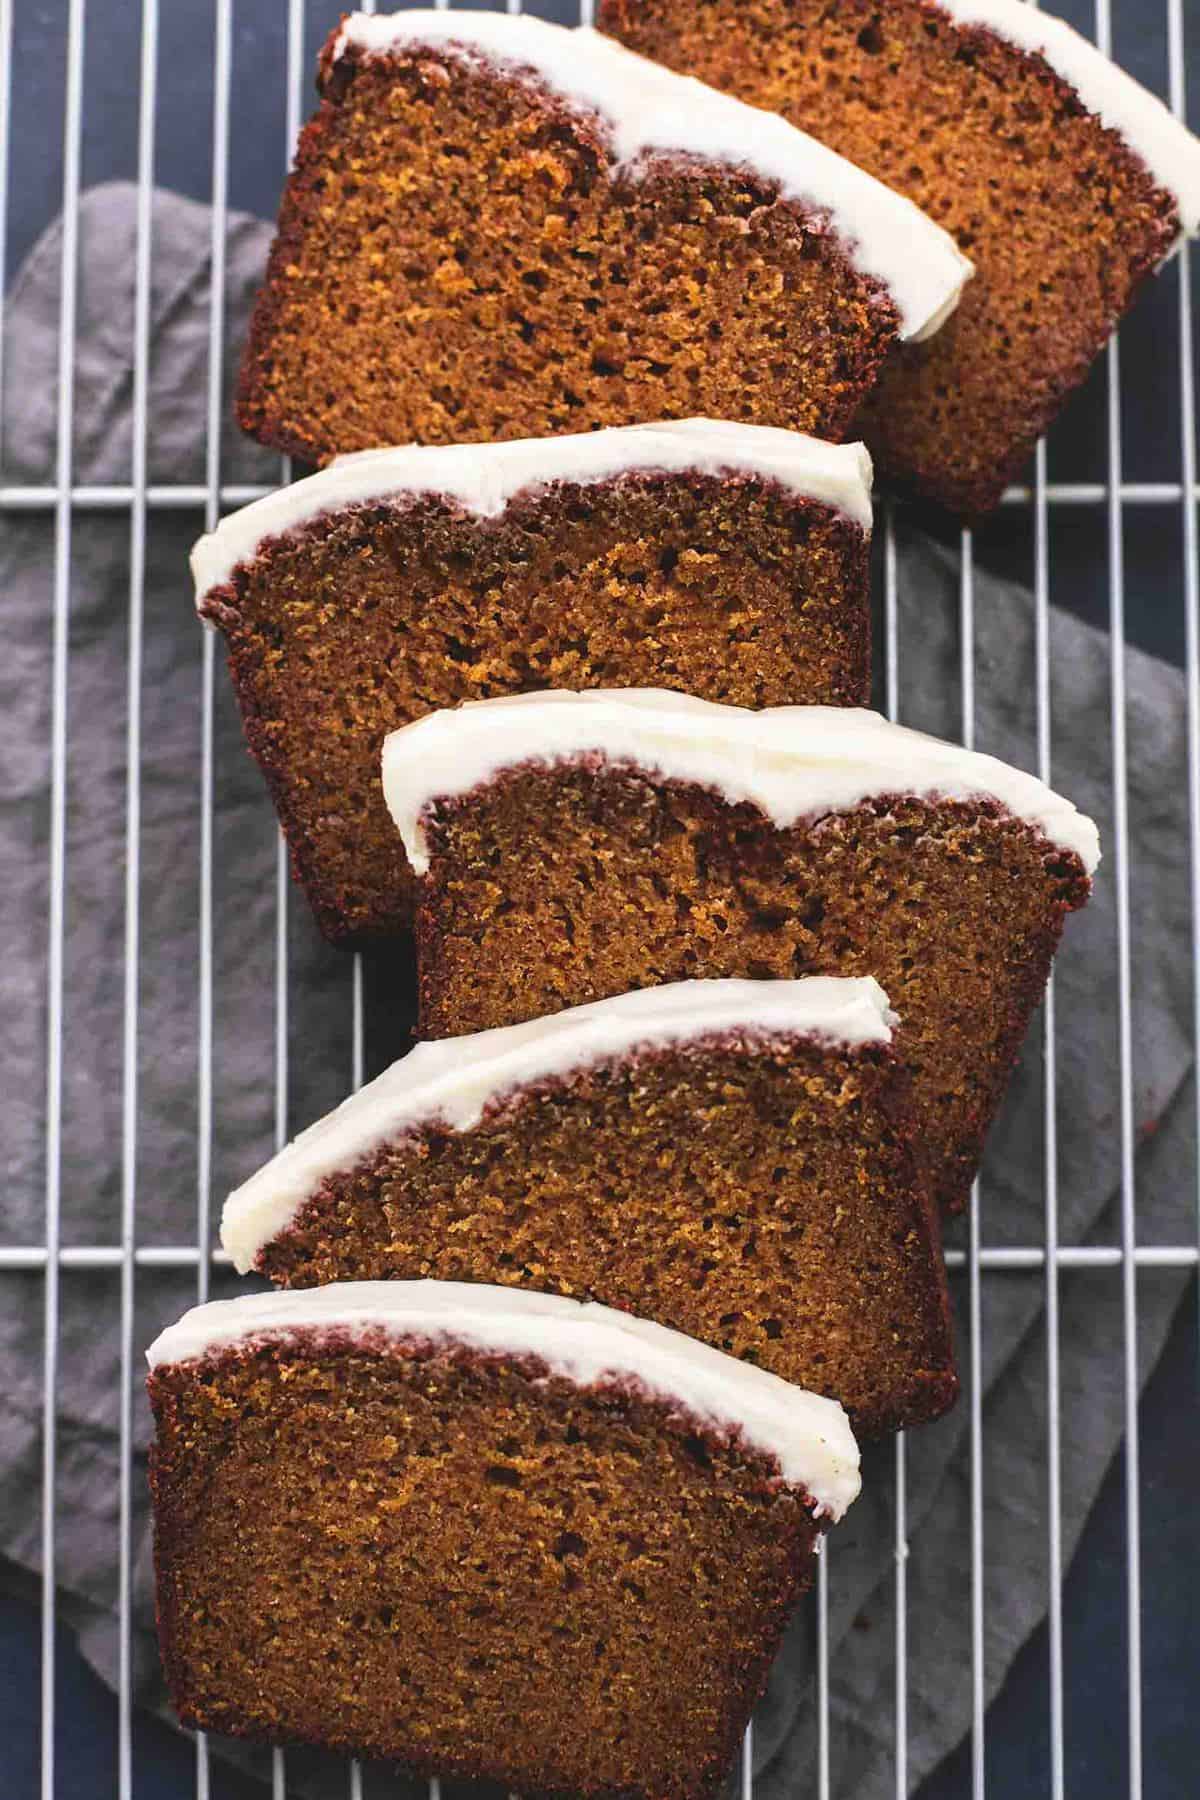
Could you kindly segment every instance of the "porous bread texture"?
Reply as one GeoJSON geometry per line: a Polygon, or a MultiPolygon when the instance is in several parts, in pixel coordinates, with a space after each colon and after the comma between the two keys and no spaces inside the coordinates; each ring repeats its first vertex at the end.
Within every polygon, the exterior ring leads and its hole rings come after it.
{"type": "Polygon", "coordinates": [[[936,1198],[957,1210],[965,1204],[989,1124],[1003,1093],[1030,1015],[1041,996],[1066,913],[1083,904],[1091,886],[1080,859],[992,801],[949,802],[896,793],[780,830],[752,804],[729,804],[714,792],[595,757],[510,769],[462,796],[442,801],[422,820],[432,863],[420,887],[417,923],[420,1031],[435,1038],[505,1024],[636,987],[703,976],[872,975],[882,984],[899,1019],[893,1044],[908,1070],[936,1198]]]}
{"type": "Polygon", "coordinates": [[[803,1494],[776,1479],[770,1461],[682,1419],[635,1389],[582,1390],[517,1362],[413,1345],[407,1359],[348,1343],[295,1339],[154,1370],[149,1383],[158,1429],[151,1462],[160,1638],[169,1691],[185,1725],[273,1742],[296,1741],[397,1760],[420,1774],[492,1779],[523,1793],[703,1800],[719,1791],[793,1605],[809,1578],[817,1529],[803,1494]]]}
{"type": "Polygon", "coordinates": [[[656,1321],[843,1403],[860,1437],[922,1423],[948,1409],[957,1389],[944,1276],[903,1076],[885,1044],[850,1048],[748,1027],[708,1039],[606,1059],[495,1098],[472,1128],[458,1132],[435,1120],[407,1129],[325,1179],[256,1260],[259,1271],[282,1285],[306,1287],[346,1279],[432,1278],[534,1287],[607,1304],[656,1321]]]}
{"type": "Polygon", "coordinates": [[[877,278],[858,273],[826,218],[786,199],[752,170],[656,151],[628,170],[614,160],[603,123],[512,66],[459,56],[453,46],[406,43],[378,56],[350,44],[333,58],[334,36],[322,62],[323,104],[302,135],[239,378],[238,419],[253,436],[310,462],[378,444],[506,439],[697,414],[842,436],[880,369],[899,327],[898,308],[877,278]]]}
{"type": "Polygon", "coordinates": [[[559,1376],[579,1390],[631,1389],[661,1400],[671,1414],[713,1430],[720,1439],[752,1446],[766,1457],[779,1480],[804,1492],[815,1515],[839,1520],[860,1491],[859,1454],[846,1414],[836,1401],[797,1389],[776,1376],[653,1323],[600,1305],[525,1289],[421,1280],[335,1283],[307,1291],[260,1291],[194,1306],[162,1331],[146,1350],[150,1368],[203,1363],[226,1350],[244,1351],[268,1341],[349,1345],[404,1359],[415,1344],[536,1367],[538,1378],[559,1376]]]}
{"type": "Polygon", "coordinates": [[[1104,126],[1046,60],[980,24],[963,24],[927,0],[602,0],[601,25],[632,48],[786,117],[916,202],[956,237],[977,268],[953,317],[928,343],[897,346],[857,423],[882,471],[964,517],[987,513],[1022,470],[1039,438],[1083,379],[1144,280],[1168,254],[1181,230],[1176,198],[1120,136],[1104,126]]]}
{"type": "Polygon", "coordinates": [[[869,687],[868,538],[845,514],[750,475],[665,474],[643,471],[600,483],[557,483],[519,493],[494,517],[480,517],[434,494],[350,506],[263,542],[255,556],[202,598],[200,612],[222,630],[249,746],[268,781],[289,845],[293,868],[327,937],[338,942],[390,937],[408,926],[413,894],[404,852],[382,797],[379,758],[387,733],[436,708],[537,688],[651,685],[755,707],[793,702],[862,703],[869,687]]]}

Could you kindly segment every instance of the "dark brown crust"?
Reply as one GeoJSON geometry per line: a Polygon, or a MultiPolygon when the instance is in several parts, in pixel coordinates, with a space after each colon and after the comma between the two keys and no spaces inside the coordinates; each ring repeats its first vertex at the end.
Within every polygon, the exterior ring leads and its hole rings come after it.
{"type": "Polygon", "coordinates": [[[288,842],[293,870],[329,940],[346,944],[389,938],[409,927],[412,879],[382,796],[377,763],[384,735],[436,707],[549,686],[662,686],[738,705],[865,704],[870,684],[869,546],[863,530],[848,517],[755,475],[636,472],[596,483],[556,482],[517,494],[498,518],[477,518],[439,496],[415,495],[340,508],[261,544],[254,558],[202,598],[198,610],[224,634],[248,746],[263,771],[288,842]],[[329,592],[313,579],[327,564],[339,615],[328,618],[329,592]],[[601,574],[575,575],[576,605],[564,574],[582,563],[601,574]],[[694,586],[694,565],[722,571],[694,586]],[[712,641],[685,640],[684,627],[712,641]]]}
{"type": "Polygon", "coordinates": [[[948,1409],[957,1393],[949,1307],[936,1218],[917,1156],[909,1079],[886,1046],[847,1047],[750,1026],[589,1064],[492,1100],[479,1123],[461,1134],[434,1120],[392,1138],[323,1180],[286,1228],[260,1252],[255,1267],[278,1285],[304,1288],[347,1279],[426,1278],[528,1287],[592,1300],[660,1323],[843,1403],[860,1437],[925,1423],[948,1409]]]}
{"type": "Polygon", "coordinates": [[[1176,203],[1125,141],[1088,112],[1067,82],[1041,57],[1004,40],[983,25],[959,25],[928,0],[740,0],[601,0],[601,27],[639,51],[784,114],[916,201],[955,234],[980,266],[954,318],[928,343],[898,346],[859,423],[882,472],[967,518],[989,513],[1026,463],[1038,439],[1085,376],[1144,281],[1166,256],[1181,229],[1176,203]],[[1018,251],[994,285],[988,279],[990,201],[971,177],[985,154],[1018,251]],[[1003,372],[1009,353],[1005,331],[1022,347],[1008,381],[978,355],[984,341],[1003,372]],[[1020,296],[1009,312],[988,310],[990,288],[1009,296],[1020,281],[1020,296]],[[1043,269],[1044,247],[1023,251],[1047,227],[1056,266],[1043,269]],[[973,119],[981,107],[992,124],[986,154],[973,119]],[[949,161],[969,177],[951,185],[942,173],[949,161]],[[1030,334],[1022,308],[1038,320],[1030,334]],[[1074,187],[1059,178],[1069,168],[1074,187]]]}
{"type": "MultiPolygon", "coordinates": [[[[282,199],[278,230],[241,365],[236,411],[243,429],[263,442],[312,464],[369,443],[523,436],[702,412],[806,429],[831,438],[841,438],[879,374],[899,323],[895,305],[881,283],[855,271],[827,219],[784,198],[751,171],[701,163],[693,158],[657,154],[646,158],[632,180],[613,168],[602,130],[539,84],[535,78],[498,72],[422,45],[386,56],[362,54],[352,45],[333,63],[330,38],[322,57],[324,90],[320,108],[301,135],[293,171],[282,199]],[[275,362],[310,230],[318,217],[330,160],[339,144],[339,111],[360,88],[377,90],[381,106],[399,83],[427,83],[432,73],[460,89],[459,113],[469,118],[480,86],[504,92],[542,119],[547,142],[568,145],[583,158],[588,185],[609,181],[615,204],[630,204],[666,219],[682,210],[745,220],[764,252],[775,258],[780,283],[792,257],[815,255],[847,292],[856,294],[861,326],[853,348],[839,324],[839,382],[803,416],[789,416],[776,399],[777,382],[739,414],[730,395],[706,388],[713,344],[696,364],[697,384],[676,401],[664,386],[656,401],[623,399],[624,377],[606,398],[580,406],[570,425],[516,408],[508,421],[479,422],[471,412],[478,395],[455,394],[453,428],[378,413],[373,430],[346,438],[325,417],[308,374],[287,407],[275,395],[275,362]]],[[[780,327],[795,339],[800,321],[794,309],[780,311],[780,327]]],[[[415,367],[409,383],[414,395],[428,377],[415,367]]],[[[803,358],[792,367],[793,380],[803,380],[803,358]]],[[[814,325],[817,336],[830,333],[828,325],[814,325]]],[[[595,351],[596,332],[589,327],[589,343],[595,351]]]]}
{"type": "MultiPolygon", "coordinates": [[[[936,1199],[956,1212],[965,1207],[989,1126],[1003,1096],[1030,1018],[1042,995],[1066,915],[1086,903],[1091,884],[1078,856],[1047,841],[992,800],[973,804],[919,800],[907,794],[879,795],[857,808],[779,830],[752,804],[731,805],[714,792],[592,757],[546,770],[512,768],[469,795],[441,801],[424,816],[432,868],[419,885],[416,921],[419,1027],[422,1036],[441,1037],[577,1004],[631,987],[696,976],[791,977],[806,973],[875,974],[902,1015],[896,1047],[906,1057],[906,976],[878,960],[878,944],[865,945],[865,917],[849,920],[845,873],[831,879],[817,906],[821,918],[836,907],[859,934],[858,944],[824,946],[820,919],[813,930],[804,921],[813,896],[788,869],[803,868],[811,881],[826,864],[826,845],[839,850],[896,833],[906,860],[911,844],[944,832],[973,834],[996,828],[995,844],[983,858],[983,869],[1011,858],[1013,870],[995,890],[998,905],[1008,883],[1037,878],[1044,890],[1036,925],[1025,919],[1021,946],[1005,950],[1003,992],[990,1019],[986,1060],[970,1067],[970,1100],[962,1099],[952,1147],[931,1171],[936,1199]],[[662,844],[686,844],[688,858],[699,852],[703,885],[713,881],[726,917],[718,936],[696,929],[707,888],[680,896],[681,919],[672,939],[656,938],[656,966],[647,965],[627,873],[619,907],[620,937],[610,936],[611,964],[578,963],[574,951],[561,954],[554,980],[569,966],[587,967],[576,992],[559,1000],[543,971],[531,966],[526,986],[530,1013],[501,1002],[502,1018],[487,1012],[501,992],[496,930],[468,985],[458,981],[448,955],[468,954],[463,933],[471,871],[456,860],[461,824],[472,842],[483,842],[511,792],[518,796],[527,786],[543,810],[553,806],[556,787],[568,811],[586,791],[586,830],[620,846],[632,831],[631,866],[641,870],[662,844]]],[[[980,919],[980,950],[999,925],[980,919]]],[[[934,1134],[934,1120],[925,1113],[925,1131],[934,1134]]],[[[517,929],[510,915],[503,930],[517,929]]]]}
{"type": "MultiPolygon", "coordinates": [[[[580,1390],[558,1376],[545,1380],[537,1362],[414,1344],[406,1377],[392,1344],[384,1349],[306,1333],[290,1341],[263,1340],[192,1363],[154,1369],[147,1383],[157,1427],[150,1457],[160,1645],[169,1690],[183,1724],[260,1741],[300,1742],[395,1759],[415,1773],[496,1780],[525,1794],[610,1800],[707,1800],[719,1791],[793,1606],[811,1578],[812,1554],[819,1531],[805,1495],[781,1482],[772,1460],[680,1414],[632,1385],[580,1390]],[[693,1521],[702,1484],[734,1498],[754,1535],[744,1546],[758,1568],[754,1652],[734,1666],[708,1743],[671,1743],[655,1787],[602,1778],[604,1760],[619,1770],[621,1754],[608,1746],[618,1731],[654,1731],[653,1695],[640,1693],[615,1715],[584,1726],[590,1766],[583,1780],[553,1732],[539,1734],[535,1763],[498,1740],[491,1755],[460,1754],[451,1742],[431,1753],[420,1741],[425,1720],[437,1730],[439,1695],[394,1686],[391,1708],[374,1710],[370,1742],[354,1731],[354,1714],[318,1676],[300,1703],[307,1725],[297,1729],[292,1695],[271,1718],[275,1697],[260,1681],[258,1695],[238,1689],[245,1649],[236,1643],[226,1679],[222,1674],[223,1630],[206,1617],[206,1599],[225,1590],[218,1543],[206,1540],[210,1487],[220,1461],[236,1450],[242,1419],[260,1413],[285,1382],[289,1408],[301,1404],[308,1379],[349,1395],[359,1407],[394,1393],[396,1433],[409,1434],[408,1408],[444,1394],[446,1449],[454,1448],[456,1394],[473,1410],[462,1416],[484,1421],[491,1405],[501,1426],[515,1400],[524,1410],[510,1416],[543,1419],[552,1439],[582,1430],[594,1466],[597,1446],[652,1445],[659,1464],[691,1485],[693,1521]]],[[[445,1630],[436,1595],[457,1603],[456,1590],[474,1578],[462,1563],[440,1568],[437,1535],[431,1534],[420,1563],[430,1582],[429,1637],[445,1630]]],[[[531,1586],[518,1612],[503,1609],[504,1630],[547,1632],[570,1604],[531,1586]]],[[[584,1535],[605,1530],[607,1502],[595,1504],[590,1486],[575,1489],[567,1515],[584,1535]]],[[[517,1682],[549,1705],[546,1675],[514,1664],[480,1672],[481,1682],[517,1682]]],[[[357,1659],[355,1627],[340,1618],[332,1597],[320,1629],[345,1652],[338,1667],[357,1659]]],[[[361,1524],[353,1498],[339,1508],[347,1471],[335,1469],[328,1531],[361,1524]]],[[[374,1641],[362,1638],[365,1679],[389,1679],[374,1641]]],[[[659,1605],[688,1605],[684,1595],[650,1592],[641,1601],[652,1630],[659,1605]]],[[[281,1597],[277,1632],[312,1631],[303,1610],[292,1624],[281,1597]]],[[[302,1541],[286,1529],[272,1540],[282,1558],[302,1541]]],[[[286,1564],[261,1570],[266,1592],[275,1594],[286,1564]]],[[[347,1533],[346,1559],[378,1553],[347,1533]]],[[[263,1643],[264,1682],[269,1683],[275,1646],[263,1643]]],[[[255,1495],[245,1495],[246,1524],[255,1530],[255,1495]]],[[[341,1439],[335,1417],[327,1453],[337,1456],[341,1439]]],[[[521,1461],[524,1441],[499,1451],[521,1461]]],[[[559,1710],[572,1706],[572,1694],[552,1696],[559,1710]]],[[[322,1556],[321,1537],[307,1536],[314,1556],[322,1556]]],[[[477,1449],[483,1459],[497,1450],[486,1440],[477,1449]]],[[[313,1479],[302,1474],[301,1492],[313,1492],[313,1479]]],[[[324,1645],[311,1644],[315,1667],[324,1645]]],[[[612,1592],[615,1609],[629,1597],[612,1592]]],[[[530,1540],[530,1556],[546,1553],[530,1540]]],[[[381,1581],[376,1597],[391,1597],[381,1581]]],[[[410,1516],[419,1530],[424,1512],[410,1516]]]]}

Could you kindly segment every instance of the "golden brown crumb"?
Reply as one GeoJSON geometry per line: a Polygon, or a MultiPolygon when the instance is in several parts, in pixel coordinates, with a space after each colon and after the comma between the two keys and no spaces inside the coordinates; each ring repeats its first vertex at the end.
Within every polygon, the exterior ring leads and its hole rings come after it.
{"type": "Polygon", "coordinates": [[[727,1443],[649,1398],[617,1388],[582,1390],[535,1367],[414,1347],[410,1357],[298,1340],[155,1370],[149,1383],[159,1430],[152,1463],[160,1636],[170,1692],[185,1724],[270,1741],[296,1740],[401,1761],[418,1772],[496,1779],[521,1792],[705,1800],[719,1789],[795,1598],[807,1582],[816,1530],[804,1495],[776,1480],[770,1459],[727,1443]]]}
{"type": "Polygon", "coordinates": [[[242,368],[238,418],[259,439],[313,462],[369,445],[506,439],[701,414],[841,436],[873,383],[898,327],[896,307],[881,284],[857,272],[828,224],[745,171],[657,154],[630,173],[616,163],[597,125],[530,80],[420,45],[373,57],[351,47],[325,66],[325,99],[301,140],[242,368]]]}

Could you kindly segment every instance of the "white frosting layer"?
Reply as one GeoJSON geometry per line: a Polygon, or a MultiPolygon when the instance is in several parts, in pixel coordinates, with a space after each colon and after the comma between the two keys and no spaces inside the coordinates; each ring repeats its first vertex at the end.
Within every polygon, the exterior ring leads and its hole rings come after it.
{"type": "Polygon", "coordinates": [[[556,690],[474,703],[433,713],[387,736],[382,759],[384,795],[415,873],[425,874],[430,862],[422,815],[433,802],[466,793],[505,770],[527,762],[547,764],[596,753],[654,774],[715,790],[731,803],[753,802],[782,830],[800,819],[852,808],[873,795],[898,793],[953,800],[996,799],[1011,813],[1039,827],[1049,841],[1076,852],[1090,875],[1099,863],[1099,837],[1093,822],[1035,777],[995,759],[899,726],[868,710],[790,706],[754,711],[658,689],[603,690],[580,693],[556,690]]]}
{"type": "Polygon", "coordinates": [[[1021,49],[1037,53],[1075,90],[1084,106],[1121,137],[1139,155],[1159,185],[1175,196],[1184,233],[1194,235],[1200,227],[1200,141],[1153,95],[1067,23],[1024,0],[935,0],[935,5],[960,25],[985,27],[1021,49]]]}
{"type": "Polygon", "coordinates": [[[597,113],[609,128],[614,161],[629,166],[647,152],[682,153],[725,165],[751,167],[777,186],[783,198],[827,211],[856,268],[886,285],[900,313],[902,338],[920,339],[934,333],[954,309],[973,266],[948,235],[915,206],[775,114],[762,111],[644,59],[588,27],[569,29],[523,15],[418,10],[390,15],[352,14],[344,21],[335,43],[335,59],[351,44],[371,53],[384,53],[413,44],[427,44],[530,69],[551,91],[575,107],[597,113]]]}
{"type": "Polygon", "coordinates": [[[555,437],[494,443],[369,450],[338,458],[324,470],[281,489],[233,513],[197,542],[190,557],[198,601],[229,578],[237,565],[252,558],[264,540],[351,505],[382,500],[401,494],[444,495],[479,517],[497,517],[518,493],[554,482],[597,483],[635,471],[696,472],[708,475],[747,474],[771,479],[794,494],[838,510],[870,532],[872,463],[862,444],[836,445],[781,429],[697,418],[555,437]]]}
{"type": "Polygon", "coordinates": [[[552,1372],[585,1388],[630,1379],[717,1430],[739,1430],[750,1446],[777,1459],[784,1480],[807,1491],[820,1513],[839,1520],[860,1489],[858,1449],[842,1406],[676,1332],[599,1305],[522,1290],[467,1284],[416,1281],[339,1283],[312,1290],[249,1295],[195,1307],[155,1340],[146,1355],[151,1367],[183,1363],[264,1335],[315,1327],[460,1343],[486,1352],[540,1358],[552,1372]]]}
{"type": "Polygon", "coordinates": [[[220,1239],[240,1273],[249,1272],[262,1248],[285,1230],[325,1177],[347,1168],[411,1128],[438,1123],[462,1133],[477,1125],[490,1102],[541,1081],[642,1051],[741,1029],[769,1038],[816,1036],[844,1047],[891,1041],[887,996],[873,979],[811,978],[789,981],[700,980],[660,986],[568,1009],[554,1016],[458,1038],[424,1042],[294,1140],[225,1201],[220,1239]]]}

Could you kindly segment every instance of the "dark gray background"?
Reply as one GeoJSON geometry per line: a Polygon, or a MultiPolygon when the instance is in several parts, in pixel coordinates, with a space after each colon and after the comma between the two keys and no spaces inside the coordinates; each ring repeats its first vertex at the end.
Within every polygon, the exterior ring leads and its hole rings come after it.
{"type": "MultiPolygon", "coordinates": [[[[1200,1731],[1195,1700],[1200,1661],[1200,1627],[1192,1611],[1194,1587],[1174,1575],[1195,1565],[1195,1438],[1178,1424],[1195,1414],[1196,1314],[1192,1303],[1181,1317],[1143,1406],[1143,1558],[1145,1595],[1146,1792],[1153,1799],[1196,1794],[1200,1731]]],[[[1123,1612],[1124,1546],[1120,1467],[1107,1480],[1068,1582],[1065,1619],[1068,1791],[1106,1800],[1126,1793],[1123,1612]]],[[[61,204],[66,5],[45,0],[16,9],[13,50],[12,147],[6,258],[10,274],[61,204]]],[[[235,6],[229,197],[231,205],[270,217],[278,197],[284,156],[286,11],[282,0],[235,6]]],[[[160,183],[204,201],[211,195],[213,12],[202,0],[174,0],[161,17],[155,178],[160,183]]],[[[1143,301],[1121,336],[1125,480],[1170,482],[1178,475],[1177,274],[1169,269],[1143,301]]],[[[87,11],[82,182],[135,176],[140,12],[118,0],[93,0],[87,11]]],[[[1127,627],[1130,640],[1178,664],[1183,661],[1182,540],[1177,510],[1127,504],[1125,511],[1127,627]]],[[[1042,1630],[1024,1651],[990,1717],[987,1744],[989,1790],[1007,1798],[1045,1790],[1048,1734],[1046,1633],[1042,1630]]],[[[115,1763],[115,1703],[76,1656],[65,1635],[60,1646],[59,1792],[92,1800],[112,1792],[115,1763]]],[[[0,1722],[7,1762],[2,1791],[24,1796],[37,1789],[38,1628],[33,1608],[10,1602],[0,1606],[0,1722]]],[[[1052,519],[1053,599],[1099,624],[1107,620],[1109,575],[1103,509],[1058,509],[1052,519]]],[[[1050,480],[1099,483],[1107,476],[1106,382],[1101,369],[1052,435],[1050,480]]],[[[1117,59],[1162,94],[1167,86],[1166,0],[1114,0],[1117,59]]],[[[190,1746],[156,1724],[138,1725],[137,1790],[151,1799],[191,1791],[190,1746]]],[[[986,567],[1028,582],[1032,567],[1031,525],[1024,509],[1003,512],[976,536],[976,555],[986,567]]],[[[923,1790],[941,1800],[970,1791],[970,1761],[964,1747],[923,1790]]],[[[306,14],[305,111],[313,57],[338,8],[309,3],[306,14]]],[[[1184,0],[1195,43],[1189,100],[1192,117],[1200,117],[1200,0],[1184,0]]],[[[214,1765],[215,1796],[262,1793],[214,1765]]],[[[1071,0],[1053,7],[1086,32],[1094,29],[1093,7],[1071,0]]],[[[945,542],[957,542],[957,529],[930,514],[922,522],[945,542]]],[[[529,9],[573,23],[574,9],[549,5],[529,9]]]]}

